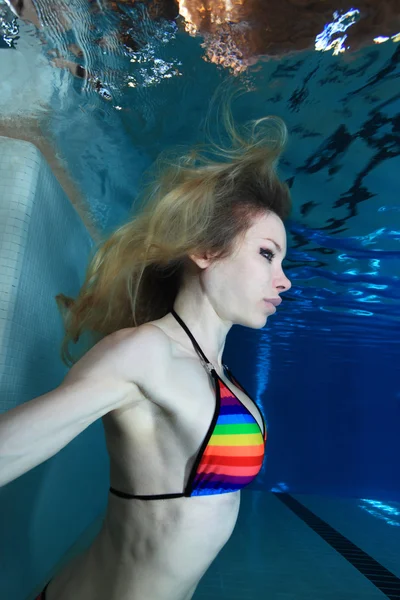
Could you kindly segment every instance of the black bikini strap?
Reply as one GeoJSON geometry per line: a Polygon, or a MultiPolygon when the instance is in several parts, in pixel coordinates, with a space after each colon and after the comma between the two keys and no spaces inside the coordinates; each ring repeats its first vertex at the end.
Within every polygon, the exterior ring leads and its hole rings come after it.
{"type": "Polygon", "coordinates": [[[173,308],[171,311],[173,315],[186,332],[190,338],[195,348],[200,354],[204,361],[205,361],[206,365],[210,372],[215,369],[211,363],[210,363],[205,355],[194,337],[186,325],[183,321],[177,314],[173,308]]]}

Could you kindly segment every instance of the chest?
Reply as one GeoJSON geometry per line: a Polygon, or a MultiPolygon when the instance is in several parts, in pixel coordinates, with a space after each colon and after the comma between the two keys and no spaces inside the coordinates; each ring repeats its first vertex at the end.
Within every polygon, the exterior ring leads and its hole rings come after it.
{"type": "Polygon", "coordinates": [[[110,415],[110,424],[105,423],[109,450],[112,459],[114,487],[132,490],[142,494],[190,492],[191,495],[214,494],[236,491],[251,481],[259,471],[264,453],[263,444],[264,425],[261,413],[248,395],[226,373],[210,374],[198,359],[190,357],[175,356],[165,365],[151,364],[155,375],[142,378],[141,387],[144,401],[131,408],[110,415]],[[118,485],[117,473],[122,483],[118,485]]]}
{"type": "Polygon", "coordinates": [[[208,429],[213,418],[217,416],[219,406],[233,401],[232,411],[247,414],[254,419],[262,433],[264,434],[264,424],[262,416],[258,408],[250,397],[223,372],[217,373],[217,377],[211,375],[197,359],[176,356],[171,361],[164,381],[153,379],[149,381],[144,391],[156,404],[165,405],[173,407],[169,419],[171,423],[175,422],[179,430],[183,426],[185,430],[194,434],[200,439],[208,429]]]}

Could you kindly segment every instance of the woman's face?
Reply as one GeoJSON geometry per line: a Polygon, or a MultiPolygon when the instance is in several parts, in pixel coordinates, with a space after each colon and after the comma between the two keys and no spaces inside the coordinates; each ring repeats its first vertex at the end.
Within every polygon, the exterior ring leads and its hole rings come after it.
{"type": "Polygon", "coordinates": [[[228,322],[254,328],[260,328],[264,326],[268,317],[276,312],[276,307],[272,304],[265,301],[271,299],[278,305],[280,294],[289,290],[291,285],[282,268],[282,262],[285,257],[287,244],[285,228],[281,219],[273,213],[267,213],[254,218],[252,226],[247,230],[243,240],[237,243],[234,252],[228,257],[212,263],[202,274],[204,289],[220,318],[228,322]]]}

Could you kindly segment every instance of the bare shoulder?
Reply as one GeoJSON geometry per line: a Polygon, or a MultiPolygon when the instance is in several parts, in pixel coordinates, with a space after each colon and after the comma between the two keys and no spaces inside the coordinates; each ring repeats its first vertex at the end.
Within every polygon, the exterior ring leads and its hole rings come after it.
{"type": "Polygon", "coordinates": [[[158,374],[162,376],[163,371],[168,369],[169,359],[171,355],[169,338],[160,328],[148,322],[136,328],[126,328],[113,333],[105,337],[86,353],[69,371],[64,381],[89,377],[108,376],[116,380],[128,381],[138,385],[150,376],[156,364],[158,374]]]}

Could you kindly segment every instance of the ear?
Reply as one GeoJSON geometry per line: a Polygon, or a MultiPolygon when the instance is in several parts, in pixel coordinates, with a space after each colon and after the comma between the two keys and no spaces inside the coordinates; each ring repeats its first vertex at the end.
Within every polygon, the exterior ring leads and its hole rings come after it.
{"type": "Polygon", "coordinates": [[[190,254],[188,257],[192,263],[196,265],[201,269],[205,269],[205,268],[209,267],[212,261],[212,254],[207,252],[203,254],[190,254]]]}

